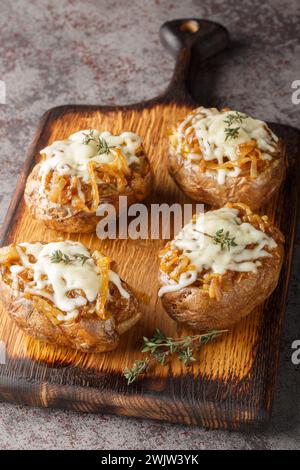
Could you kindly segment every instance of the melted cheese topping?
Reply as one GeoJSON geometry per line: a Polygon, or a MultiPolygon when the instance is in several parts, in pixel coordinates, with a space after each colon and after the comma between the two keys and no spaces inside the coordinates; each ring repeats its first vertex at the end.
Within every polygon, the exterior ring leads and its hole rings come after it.
{"type": "MultiPolygon", "coordinates": [[[[101,281],[98,267],[88,250],[80,243],[66,241],[45,244],[37,243],[32,244],[28,243],[20,243],[16,248],[22,264],[14,265],[10,267],[13,283],[17,281],[17,275],[25,268],[30,268],[33,272],[33,281],[29,281],[26,286],[23,292],[40,296],[52,301],[54,305],[67,314],[57,318],[60,320],[67,320],[77,316],[79,308],[85,306],[88,302],[93,303],[96,299],[101,288],[101,281]],[[52,262],[51,257],[58,250],[72,259],[74,259],[74,255],[82,255],[89,258],[83,263],[79,258],[68,265],[62,262],[56,263],[52,262]],[[72,298],[67,296],[69,291],[80,290],[85,295],[76,295],[72,298]],[[30,262],[30,255],[34,256],[36,262],[30,262]],[[47,287],[53,288],[53,293],[49,293],[47,287]]],[[[120,277],[114,272],[109,269],[109,280],[116,285],[121,295],[128,299],[130,294],[122,287],[120,277]]]]}
{"type": "Polygon", "coordinates": [[[68,139],[54,142],[49,146],[39,152],[47,158],[41,163],[40,172],[44,184],[46,176],[52,169],[59,175],[79,176],[85,183],[89,183],[89,170],[88,166],[91,161],[96,162],[97,165],[106,164],[116,164],[116,162],[120,165],[115,153],[114,148],[120,149],[129,166],[133,163],[139,163],[139,158],[136,154],[141,148],[141,138],[136,134],[132,132],[124,132],[119,135],[112,135],[109,131],[101,132],[97,130],[83,130],[70,135],[68,139]],[[107,153],[98,154],[97,143],[99,138],[105,140],[109,148],[107,153]],[[87,143],[83,143],[90,133],[95,140],[91,140],[87,143]]]}
{"type": "MultiPolygon", "coordinates": [[[[199,107],[186,117],[186,119],[176,128],[176,133],[178,144],[177,152],[181,154],[184,147],[186,147],[186,158],[192,162],[199,160],[202,158],[206,161],[211,161],[216,160],[220,165],[224,163],[224,159],[235,161],[239,159],[238,148],[239,145],[251,141],[256,141],[257,148],[261,151],[261,160],[272,160],[272,156],[276,151],[278,142],[278,138],[269,128],[265,122],[250,117],[243,113],[238,113],[232,110],[228,111],[220,111],[215,108],[209,108],[199,107]],[[189,138],[192,134],[196,135],[202,155],[189,152],[187,143],[189,142],[189,138]],[[228,138],[228,134],[225,129],[232,128],[238,128],[238,135],[234,138],[228,138]],[[225,122],[233,116],[242,116],[242,119],[234,120],[230,126],[225,122]]],[[[224,184],[226,175],[238,176],[242,170],[237,166],[233,169],[217,169],[217,179],[220,184],[224,184]]]]}
{"type": "Polygon", "coordinates": [[[242,222],[238,216],[239,210],[232,208],[224,208],[213,211],[210,211],[198,217],[196,221],[185,225],[171,244],[175,248],[181,250],[189,259],[194,268],[180,275],[178,282],[170,279],[164,274],[164,280],[168,283],[160,289],[158,295],[161,296],[168,292],[177,291],[192,284],[196,281],[198,274],[204,270],[222,275],[227,271],[244,272],[256,272],[257,268],[261,265],[260,259],[273,256],[265,248],[272,250],[277,246],[276,242],[272,238],[262,231],[258,230],[249,223],[242,222]],[[234,238],[236,246],[224,247],[222,248],[220,244],[215,243],[214,238],[217,231],[223,229],[223,233],[229,232],[230,238],[234,238]]]}

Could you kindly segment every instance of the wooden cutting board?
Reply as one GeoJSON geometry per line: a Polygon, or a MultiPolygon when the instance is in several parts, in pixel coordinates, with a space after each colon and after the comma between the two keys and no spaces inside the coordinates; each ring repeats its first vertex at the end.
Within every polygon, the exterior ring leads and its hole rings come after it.
{"type": "Polygon", "coordinates": [[[153,193],[146,204],[157,203],[191,202],[176,188],[167,171],[167,129],[196,105],[187,90],[194,90],[200,97],[203,84],[196,79],[196,75],[205,60],[229,44],[228,34],[224,28],[208,21],[188,20],[176,20],[163,25],[160,32],[163,43],[176,57],[176,66],[172,81],[164,95],[156,99],[134,105],[117,107],[89,106],[62,106],[49,110],[42,118],[29,151],[1,233],[1,244],[5,245],[16,241],[52,241],[64,238],[81,241],[91,248],[99,249],[116,260],[119,273],[136,291],[150,295],[150,303],[142,305],[143,319],[134,329],[124,336],[118,349],[110,353],[90,355],[48,345],[29,338],[18,329],[4,311],[0,311],[0,340],[5,341],[7,354],[5,365],[0,365],[0,396],[2,400],[46,407],[59,407],[88,412],[108,412],[120,415],[144,417],[189,424],[199,424],[209,428],[224,428],[237,429],[255,423],[260,424],[269,416],[273,398],[290,271],[298,205],[299,131],[286,126],[271,125],[275,132],[285,140],[288,148],[289,169],[286,181],[279,193],[268,205],[261,209],[281,228],[286,238],[286,255],[278,286],[272,297],[232,329],[229,333],[203,348],[197,356],[199,361],[187,369],[176,359],[167,367],[158,366],[149,372],[146,377],[128,387],[122,370],[140,356],[143,335],[150,336],[156,326],[168,335],[177,336],[179,332],[175,324],[164,312],[156,296],[158,263],[157,252],[165,242],[161,240],[111,240],[101,241],[94,235],[66,235],[46,229],[43,224],[33,220],[25,208],[23,194],[26,178],[39,156],[40,149],[57,139],[63,139],[79,129],[90,128],[108,129],[115,133],[131,130],[141,135],[155,174],[153,193]]]}

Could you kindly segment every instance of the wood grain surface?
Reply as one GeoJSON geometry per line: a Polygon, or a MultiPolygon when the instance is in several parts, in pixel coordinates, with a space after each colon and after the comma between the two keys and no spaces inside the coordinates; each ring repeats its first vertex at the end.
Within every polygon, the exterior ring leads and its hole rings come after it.
{"type": "Polygon", "coordinates": [[[108,130],[114,133],[130,130],[141,135],[145,150],[151,162],[155,177],[153,192],[146,202],[148,207],[154,203],[192,202],[179,191],[167,173],[167,129],[179,120],[195,105],[187,91],[192,80],[196,63],[201,64],[203,60],[224,47],[228,40],[223,28],[211,23],[201,22],[201,33],[182,29],[183,22],[178,20],[164,25],[161,31],[162,40],[178,59],[172,82],[164,95],[154,100],[136,105],[117,107],[85,106],[62,106],[48,111],[42,119],[31,146],[1,233],[1,246],[17,241],[52,241],[64,239],[79,240],[92,249],[98,249],[115,260],[121,277],[134,289],[138,296],[147,295],[150,300],[141,304],[143,316],[139,324],[122,338],[119,348],[113,352],[91,355],[52,346],[35,340],[27,336],[16,327],[4,310],[0,310],[0,340],[5,342],[7,350],[6,365],[0,365],[0,398],[4,400],[41,406],[70,408],[74,410],[100,412],[111,412],[122,415],[146,417],[190,424],[200,424],[206,427],[236,429],[262,423],[269,415],[273,398],[290,271],[298,205],[299,131],[286,126],[270,125],[287,144],[288,172],[286,181],[272,201],[262,209],[282,230],[286,238],[286,256],[278,286],[272,297],[233,328],[229,333],[203,348],[197,355],[198,361],[187,369],[175,358],[168,367],[158,366],[149,372],[146,377],[128,387],[122,369],[141,357],[140,348],[143,336],[150,336],[156,326],[171,336],[186,334],[187,330],[181,329],[166,315],[157,296],[158,251],[166,240],[135,240],[129,239],[99,240],[95,234],[68,235],[46,229],[44,225],[30,217],[23,200],[24,184],[31,169],[39,157],[39,150],[57,139],[63,139],[79,129],[94,128],[108,130]]]}

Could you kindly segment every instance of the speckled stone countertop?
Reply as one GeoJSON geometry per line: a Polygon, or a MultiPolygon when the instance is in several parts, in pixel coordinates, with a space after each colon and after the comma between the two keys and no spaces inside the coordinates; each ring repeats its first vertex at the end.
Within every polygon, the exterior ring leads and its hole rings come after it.
{"type": "MultiPolygon", "coordinates": [[[[238,2],[234,0],[172,0],[30,0],[0,0],[0,31],[1,44],[0,63],[0,79],[6,83],[6,104],[0,104],[1,163],[0,168],[0,218],[2,222],[12,194],[28,147],[40,116],[49,108],[60,104],[81,103],[123,104],[153,97],[163,91],[172,74],[173,60],[163,49],[159,42],[158,31],[161,24],[170,19],[192,17],[211,19],[222,23],[228,28],[235,43],[235,51],[227,59],[223,56],[218,66],[223,70],[214,84],[214,93],[218,102],[246,111],[264,119],[300,127],[300,105],[293,105],[291,99],[291,83],[300,77],[300,42],[297,36],[300,19],[299,0],[242,0],[238,2]]],[[[287,315],[273,415],[268,427],[264,432],[248,434],[209,431],[199,428],[99,415],[84,415],[58,410],[46,410],[0,403],[0,449],[247,449],[300,449],[300,366],[291,364],[292,341],[300,338],[300,280],[299,269],[300,253],[299,231],[291,280],[287,315]]]]}

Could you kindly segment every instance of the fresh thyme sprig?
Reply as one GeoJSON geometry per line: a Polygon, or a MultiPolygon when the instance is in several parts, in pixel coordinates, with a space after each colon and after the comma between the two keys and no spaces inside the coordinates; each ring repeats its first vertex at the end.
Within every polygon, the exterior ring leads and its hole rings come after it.
{"type": "Polygon", "coordinates": [[[77,260],[81,261],[81,264],[84,265],[87,260],[91,258],[90,257],[85,255],[81,253],[77,253],[79,254],[74,254],[73,257],[74,257],[76,261],[77,260]]]}
{"type": "Polygon", "coordinates": [[[229,139],[235,139],[239,136],[240,126],[234,127],[231,126],[234,124],[242,124],[243,120],[247,118],[247,115],[244,114],[237,111],[237,112],[229,114],[227,116],[224,122],[227,126],[224,131],[226,135],[225,141],[229,139]]]}
{"type": "Polygon", "coordinates": [[[69,254],[64,253],[60,250],[55,250],[50,257],[50,261],[53,263],[59,263],[70,264],[77,260],[81,261],[81,264],[84,265],[84,264],[90,257],[80,253],[72,255],[67,255],[69,254]]]}
{"type": "Polygon", "coordinates": [[[224,123],[226,123],[229,128],[233,123],[242,124],[243,120],[247,119],[247,115],[237,111],[227,115],[226,120],[225,118],[224,123]]]}
{"type": "Polygon", "coordinates": [[[239,135],[239,133],[240,127],[236,127],[232,128],[233,127],[227,127],[229,128],[225,128],[225,132],[226,136],[225,141],[227,141],[229,139],[236,139],[239,135]]]}
{"type": "Polygon", "coordinates": [[[85,136],[82,142],[82,144],[88,145],[91,141],[96,141],[96,140],[94,136],[94,132],[95,131],[91,130],[86,134],[84,133],[83,135],[85,136]]]}
{"type": "Polygon", "coordinates": [[[97,146],[97,150],[99,155],[107,153],[111,150],[109,149],[115,148],[115,146],[109,146],[106,140],[102,137],[98,137],[97,146]]]}
{"type": "Polygon", "coordinates": [[[55,250],[52,254],[50,258],[50,261],[53,263],[59,263],[63,262],[65,264],[69,264],[72,262],[71,258],[60,250],[55,250]]]}
{"type": "Polygon", "coordinates": [[[150,360],[149,357],[144,360],[136,360],[131,368],[125,368],[124,371],[124,375],[127,380],[127,384],[129,385],[135,381],[138,377],[148,369],[149,364],[150,360]]]}
{"type": "Polygon", "coordinates": [[[101,155],[109,152],[110,150],[111,149],[117,147],[115,146],[110,146],[106,140],[102,137],[98,136],[97,139],[94,135],[94,131],[90,130],[87,134],[84,134],[84,138],[82,142],[82,143],[86,145],[90,143],[92,141],[96,142],[98,155],[101,155]]]}
{"type": "Polygon", "coordinates": [[[234,247],[238,245],[235,242],[235,237],[230,237],[230,233],[231,232],[227,231],[225,233],[223,229],[221,229],[217,231],[214,237],[214,243],[216,244],[220,244],[222,250],[225,248],[223,247],[227,247],[228,251],[230,250],[230,247],[234,247]]]}
{"type": "Polygon", "coordinates": [[[211,235],[205,232],[202,232],[195,229],[195,231],[204,235],[212,239],[213,239],[215,244],[220,244],[221,246],[221,250],[223,250],[225,246],[226,246],[229,251],[231,246],[232,247],[237,246],[236,242],[235,241],[235,237],[230,237],[230,232],[228,231],[227,230],[224,234],[224,229],[220,229],[216,231],[215,235],[211,235]]]}
{"type": "Polygon", "coordinates": [[[171,356],[175,354],[178,358],[186,367],[196,360],[193,354],[197,349],[213,340],[223,333],[227,332],[229,330],[211,330],[206,333],[192,336],[187,336],[175,339],[167,336],[157,328],[150,340],[146,337],[143,338],[144,344],[142,350],[143,353],[148,353],[144,360],[136,360],[133,364],[131,368],[124,368],[124,375],[127,380],[128,385],[132,383],[142,374],[148,371],[150,367],[158,363],[161,365],[166,365],[171,356]]]}

